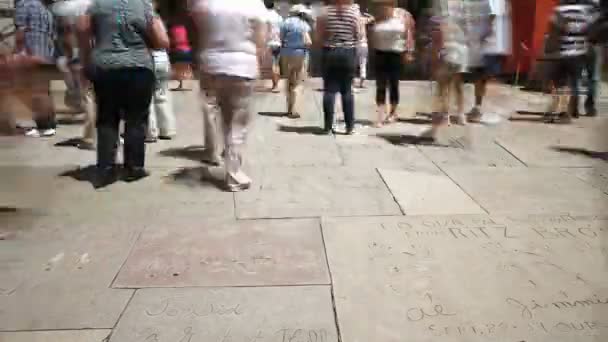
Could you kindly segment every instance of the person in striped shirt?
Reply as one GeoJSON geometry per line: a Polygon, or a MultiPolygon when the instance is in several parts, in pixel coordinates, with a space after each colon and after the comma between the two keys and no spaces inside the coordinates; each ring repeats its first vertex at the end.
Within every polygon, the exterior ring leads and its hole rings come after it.
{"type": "Polygon", "coordinates": [[[324,122],[324,133],[333,134],[333,123],[335,111],[335,99],[338,91],[341,95],[346,127],[346,134],[350,135],[354,133],[355,116],[354,111],[354,100],[352,85],[356,69],[356,49],[359,38],[359,18],[360,14],[356,7],[352,5],[352,0],[335,0],[333,4],[326,6],[317,21],[317,42],[321,45],[322,55],[324,91],[323,100],[324,122]]]}
{"type": "MultiPolygon", "coordinates": [[[[559,123],[569,123],[573,117],[578,117],[579,97],[579,91],[578,87],[582,72],[582,68],[590,50],[590,44],[587,37],[587,32],[591,24],[597,16],[598,12],[596,6],[588,0],[562,0],[555,8],[550,20],[550,31],[556,35],[556,45],[554,53],[550,56],[556,60],[551,78],[557,88],[568,86],[570,93],[569,107],[567,111],[559,114],[559,123]]],[[[553,121],[553,113],[548,113],[547,120],[553,121]]]]}

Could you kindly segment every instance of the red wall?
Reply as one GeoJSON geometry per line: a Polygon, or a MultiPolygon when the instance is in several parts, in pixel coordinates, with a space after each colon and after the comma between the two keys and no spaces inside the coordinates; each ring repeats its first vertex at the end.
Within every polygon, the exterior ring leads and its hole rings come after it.
{"type": "Polygon", "coordinates": [[[544,39],[548,24],[549,19],[557,0],[512,0],[513,53],[508,64],[508,71],[515,72],[518,60],[521,64],[521,72],[526,73],[532,68],[536,59],[542,55],[544,39]],[[523,50],[521,46],[522,41],[528,47],[528,51],[523,50]]]}

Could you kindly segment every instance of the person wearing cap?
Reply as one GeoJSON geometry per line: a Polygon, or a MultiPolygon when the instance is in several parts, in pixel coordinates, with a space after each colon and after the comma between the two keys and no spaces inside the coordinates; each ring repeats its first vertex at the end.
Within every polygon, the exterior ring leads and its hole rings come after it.
{"type": "Polygon", "coordinates": [[[287,75],[286,92],[288,117],[293,118],[299,118],[300,114],[298,110],[297,101],[304,80],[305,70],[305,61],[310,45],[312,44],[310,34],[311,29],[304,19],[305,11],[305,7],[301,5],[293,5],[290,10],[289,17],[282,23],[280,31],[281,45],[281,60],[282,68],[287,75]]]}

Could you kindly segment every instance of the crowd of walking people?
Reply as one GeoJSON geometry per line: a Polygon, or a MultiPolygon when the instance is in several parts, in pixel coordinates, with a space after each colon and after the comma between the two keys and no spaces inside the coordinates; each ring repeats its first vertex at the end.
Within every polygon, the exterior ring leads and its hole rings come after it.
{"type": "MultiPolygon", "coordinates": [[[[310,4],[293,4],[286,19],[279,14],[273,0],[190,0],[186,14],[171,22],[168,30],[151,0],[68,0],[56,2],[41,0],[19,0],[15,12],[16,40],[14,53],[2,58],[2,73],[13,75],[13,81],[27,91],[15,93],[28,98],[37,127],[26,130],[25,134],[32,137],[49,137],[57,132],[49,85],[55,66],[64,74],[67,87],[65,104],[87,115],[80,147],[97,151],[98,186],[112,184],[122,173],[128,182],[148,176],[145,166],[145,144],[172,138],[178,133],[169,88],[171,77],[183,81],[197,73],[200,82],[206,151],[202,161],[215,165],[224,164],[226,190],[239,191],[249,188],[252,181],[242,169],[242,152],[252,114],[249,106],[256,82],[264,65],[271,65],[271,92],[279,92],[281,75],[285,76],[286,113],[289,118],[296,119],[302,115],[301,89],[311,67],[311,51],[321,51],[320,66],[323,82],[323,133],[335,134],[336,95],[340,94],[346,135],[355,134],[354,87],[364,88],[368,72],[368,53],[373,53],[377,112],[375,127],[396,122],[402,96],[399,85],[404,65],[413,62],[416,55],[416,22],[409,12],[396,6],[396,0],[373,0],[375,11],[370,15],[351,0],[328,0],[319,13],[313,13],[310,4]],[[117,149],[121,144],[124,149],[123,173],[116,163],[117,149]],[[124,133],[120,133],[120,121],[124,121],[124,133]]],[[[429,43],[426,47],[432,76],[438,85],[437,104],[431,127],[420,139],[434,140],[439,130],[453,118],[453,123],[479,122],[483,116],[482,106],[488,81],[500,75],[506,58],[512,52],[507,2],[487,0],[437,0],[426,29],[429,43]],[[475,81],[475,106],[465,113],[462,86],[465,74],[475,81]],[[452,95],[456,103],[456,113],[448,110],[452,95]]],[[[546,42],[543,73],[555,100],[546,116],[547,121],[569,122],[578,116],[578,92],[582,69],[595,66],[592,42],[599,43],[602,37],[596,18],[602,18],[599,5],[590,0],[561,0],[555,9],[546,42]],[[563,101],[569,101],[569,109],[563,110],[563,101]],[[589,38],[590,31],[595,31],[595,38],[589,38]]],[[[593,116],[597,114],[592,88],[585,103],[586,115],[593,116]]],[[[592,76],[595,70],[589,69],[586,74],[592,76]]]]}

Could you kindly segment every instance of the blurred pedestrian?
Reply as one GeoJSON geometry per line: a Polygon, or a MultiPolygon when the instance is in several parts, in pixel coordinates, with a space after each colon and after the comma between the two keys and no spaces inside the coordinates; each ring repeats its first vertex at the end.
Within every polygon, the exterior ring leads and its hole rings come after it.
{"type": "Polygon", "coordinates": [[[145,159],[145,138],[150,104],[154,90],[155,80],[150,49],[167,49],[169,45],[169,38],[162,22],[153,9],[151,2],[146,1],[114,0],[95,0],[87,14],[80,17],[78,23],[79,44],[85,75],[93,82],[98,111],[97,120],[97,164],[98,176],[96,186],[105,186],[117,180],[116,158],[119,136],[119,125],[122,116],[125,121],[124,155],[125,181],[134,181],[147,176],[148,172],[144,169],[145,159]]]}
{"type": "Polygon", "coordinates": [[[336,0],[330,5],[326,6],[317,20],[317,32],[318,42],[322,48],[323,89],[324,132],[329,135],[334,133],[333,125],[335,110],[335,100],[337,92],[341,94],[342,104],[346,126],[346,134],[350,135],[354,133],[355,124],[354,99],[352,88],[354,76],[356,71],[357,57],[356,47],[359,40],[359,12],[350,0],[336,0]]]}
{"type": "Polygon", "coordinates": [[[376,99],[378,118],[375,126],[379,127],[384,123],[389,123],[397,120],[397,110],[400,100],[399,84],[403,66],[405,63],[413,61],[414,43],[414,24],[412,16],[404,10],[396,8],[396,0],[376,0],[380,14],[376,21],[372,32],[376,70],[376,99]],[[387,116],[386,103],[386,95],[388,89],[390,108],[387,116]]]}
{"type": "Polygon", "coordinates": [[[590,44],[587,37],[588,29],[598,14],[598,8],[588,0],[561,0],[555,8],[550,20],[550,31],[555,37],[555,51],[553,55],[555,63],[551,77],[558,91],[564,92],[563,88],[568,89],[570,97],[568,109],[564,112],[554,113],[549,113],[545,120],[553,122],[556,114],[560,123],[570,123],[571,119],[579,117],[579,82],[581,78],[582,69],[590,52],[590,44]]]}
{"type": "Polygon", "coordinates": [[[495,78],[501,75],[507,56],[511,54],[512,49],[511,44],[511,30],[510,3],[506,0],[489,0],[488,4],[490,10],[487,17],[481,17],[485,26],[480,26],[483,55],[482,65],[473,70],[475,78],[475,105],[467,116],[468,122],[479,122],[482,118],[482,106],[483,100],[486,94],[487,86],[490,79],[495,78]]]}
{"type": "MultiPolygon", "coordinates": [[[[587,94],[584,106],[586,116],[592,117],[597,116],[597,111],[595,98],[597,94],[597,86],[598,76],[597,72],[598,50],[593,43],[589,42],[588,50],[582,70],[585,71],[586,80],[581,77],[581,79],[586,85],[587,94]]],[[[588,32],[594,22],[600,17],[601,11],[600,5],[598,0],[588,0],[586,4],[592,7],[591,12],[593,18],[589,20],[589,27],[588,32]]],[[[573,103],[571,107],[575,107],[573,103]]]]}
{"type": "Polygon", "coordinates": [[[288,117],[293,118],[300,118],[298,102],[299,95],[305,79],[305,59],[309,49],[312,44],[310,33],[311,29],[304,19],[305,9],[302,5],[294,5],[290,10],[289,17],[281,24],[281,37],[282,47],[280,52],[282,68],[287,76],[286,88],[287,108],[288,117]]]}
{"type": "Polygon", "coordinates": [[[192,66],[193,62],[192,49],[188,37],[188,32],[185,23],[185,15],[180,11],[180,12],[170,25],[169,32],[171,48],[170,49],[170,60],[174,67],[175,78],[179,81],[179,86],[173,90],[190,90],[183,87],[183,81],[192,78],[192,66]]]}
{"type": "MultiPolygon", "coordinates": [[[[167,51],[164,49],[156,49],[151,52],[153,61],[155,80],[155,86],[153,98],[150,107],[150,112],[147,131],[146,142],[150,143],[155,142],[159,139],[168,140],[172,139],[176,134],[176,121],[174,113],[171,93],[169,91],[169,82],[171,78],[171,65],[167,51]]],[[[158,0],[153,1],[158,11],[158,0]]],[[[190,63],[193,61],[190,55],[190,63]]]]}
{"type": "MultiPolygon", "coordinates": [[[[241,191],[249,188],[252,181],[242,169],[243,158],[242,154],[247,135],[249,123],[252,118],[250,103],[253,91],[253,81],[258,77],[260,61],[264,53],[264,44],[266,43],[267,11],[259,0],[192,0],[191,8],[199,40],[202,84],[210,92],[218,106],[222,117],[224,144],[225,184],[227,191],[241,191]]],[[[211,105],[206,105],[203,110],[212,109],[211,105]]],[[[203,103],[208,101],[203,97],[203,103]]],[[[212,116],[209,121],[214,121],[212,116]]],[[[202,96],[207,92],[201,92],[202,96]]]]}
{"type": "Polygon", "coordinates": [[[36,127],[26,131],[26,135],[32,137],[48,137],[56,134],[56,123],[53,102],[50,92],[50,82],[55,71],[55,47],[56,30],[53,16],[48,7],[51,1],[43,0],[22,0],[16,3],[14,20],[16,28],[14,59],[19,67],[18,88],[15,93],[32,111],[36,127]]]}
{"type": "Polygon", "coordinates": [[[456,104],[455,123],[465,125],[467,120],[464,111],[464,98],[463,87],[464,75],[469,72],[473,72],[483,65],[483,56],[482,47],[484,39],[487,34],[489,25],[488,19],[490,10],[488,0],[449,0],[437,2],[435,10],[440,16],[439,30],[435,32],[434,39],[438,42],[432,44],[440,48],[437,69],[434,74],[438,85],[437,101],[439,110],[433,114],[433,120],[431,129],[423,134],[422,138],[436,139],[439,128],[450,122],[449,104],[450,94],[454,93],[456,104]]]}
{"type": "Polygon", "coordinates": [[[360,12],[359,23],[359,39],[357,47],[358,72],[359,79],[358,88],[365,88],[364,83],[367,78],[367,70],[369,51],[367,32],[367,26],[371,24],[374,20],[373,16],[359,8],[359,5],[356,5],[360,12]]]}
{"type": "Polygon", "coordinates": [[[281,43],[280,32],[283,19],[276,9],[274,0],[264,0],[267,11],[267,15],[266,19],[268,24],[268,45],[272,58],[272,85],[271,92],[279,92],[278,85],[281,77],[280,62],[281,43]]]}
{"type": "Polygon", "coordinates": [[[52,9],[60,28],[61,33],[59,39],[60,45],[63,51],[63,55],[58,62],[59,67],[64,73],[66,88],[66,93],[64,99],[65,104],[69,107],[77,111],[85,113],[85,119],[81,141],[78,144],[78,148],[88,150],[94,150],[96,137],[95,131],[96,109],[91,84],[86,78],[82,77],[82,64],[79,56],[78,41],[76,35],[76,22],[78,17],[85,14],[92,4],[92,0],[63,0],[55,3],[52,9]]]}

